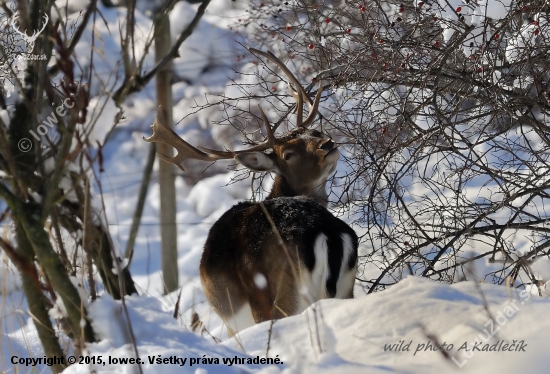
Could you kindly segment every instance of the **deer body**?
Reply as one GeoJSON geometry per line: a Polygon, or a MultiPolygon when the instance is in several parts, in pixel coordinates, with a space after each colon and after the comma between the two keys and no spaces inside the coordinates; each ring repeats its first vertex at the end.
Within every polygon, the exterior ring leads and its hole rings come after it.
{"type": "Polygon", "coordinates": [[[213,225],[205,245],[200,267],[200,274],[206,297],[234,333],[261,321],[299,314],[314,302],[326,298],[352,298],[357,258],[357,236],[349,226],[328,212],[325,208],[306,197],[277,197],[260,203],[242,202],[231,208],[213,225]],[[280,244],[278,238],[266,216],[267,212],[285,245],[280,244]]]}
{"type": "Polygon", "coordinates": [[[312,104],[301,85],[281,61],[271,53],[248,49],[275,62],[285,73],[297,89],[289,85],[290,92],[297,102],[297,128],[279,137],[275,135],[264,112],[259,108],[268,140],[247,150],[230,152],[196,148],[187,143],[162,122],[160,114],[153,126],[153,135],[145,140],[173,145],[179,153],[173,157],[158,154],[161,159],[173,163],[183,170],[181,163],[190,158],[208,161],[231,158],[253,171],[272,172],[276,174],[273,188],[264,202],[242,202],[232,207],[211,227],[200,264],[200,275],[206,298],[228,327],[229,335],[257,323],[300,313],[317,300],[328,298],[352,298],[357,264],[358,239],[352,228],[326,210],[327,198],[325,187],[328,178],[334,171],[340,154],[335,142],[321,132],[307,128],[314,121],[322,92],[322,82],[312,104]],[[309,107],[308,118],[303,119],[302,107],[305,102],[309,107]]]}

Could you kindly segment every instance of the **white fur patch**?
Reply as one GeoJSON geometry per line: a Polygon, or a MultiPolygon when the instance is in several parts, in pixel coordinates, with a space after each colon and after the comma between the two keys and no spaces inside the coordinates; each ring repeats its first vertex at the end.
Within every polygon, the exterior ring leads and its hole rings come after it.
{"type": "Polygon", "coordinates": [[[301,271],[299,289],[300,298],[297,313],[300,313],[313,303],[321,299],[327,298],[326,283],[329,275],[328,258],[328,251],[327,238],[325,234],[321,233],[316,238],[314,246],[315,264],[311,273],[305,269],[301,271]]]}
{"type": "Polygon", "coordinates": [[[236,333],[245,329],[255,324],[253,317],[251,308],[249,304],[245,303],[233,316],[226,319],[226,324],[236,333]]]}
{"type": "Polygon", "coordinates": [[[340,235],[343,243],[343,256],[339,276],[336,287],[336,293],[335,298],[345,298],[349,294],[349,290],[352,289],[355,281],[355,274],[356,270],[355,267],[349,270],[347,269],[349,260],[352,256],[354,252],[354,248],[351,237],[348,234],[344,233],[340,235]]]}

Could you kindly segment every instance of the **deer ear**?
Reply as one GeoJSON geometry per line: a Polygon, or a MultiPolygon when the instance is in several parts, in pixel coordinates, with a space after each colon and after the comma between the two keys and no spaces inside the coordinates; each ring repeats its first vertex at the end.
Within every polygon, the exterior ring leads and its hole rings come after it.
{"type": "Polygon", "coordinates": [[[270,157],[262,152],[256,152],[245,152],[235,155],[235,159],[241,164],[247,168],[256,171],[277,171],[277,166],[270,157]]]}

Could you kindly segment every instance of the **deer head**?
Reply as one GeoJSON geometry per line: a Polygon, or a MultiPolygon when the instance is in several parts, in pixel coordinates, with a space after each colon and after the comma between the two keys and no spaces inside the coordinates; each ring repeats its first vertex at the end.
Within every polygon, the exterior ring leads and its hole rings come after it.
{"type": "Polygon", "coordinates": [[[16,11],[13,15],[11,21],[11,25],[17,33],[19,33],[23,38],[26,44],[27,54],[31,54],[34,49],[35,41],[45,28],[49,20],[48,14],[44,14],[43,19],[44,17],[44,22],[42,27],[39,31],[35,30],[31,36],[27,36],[26,28],[24,32],[21,32],[15,22],[19,17],[19,11],[16,11]]]}
{"type": "Polygon", "coordinates": [[[206,161],[213,161],[233,158],[242,165],[254,171],[267,171],[276,173],[274,187],[267,199],[282,196],[307,196],[326,206],[326,196],[325,186],[327,178],[335,169],[339,155],[339,151],[334,141],[317,130],[308,129],[317,116],[319,103],[322,95],[323,87],[322,81],[312,104],[305,90],[283,62],[270,52],[265,52],[250,48],[251,52],[265,57],[273,62],[286,74],[290,81],[288,85],[291,94],[296,101],[297,128],[279,137],[275,136],[274,132],[277,128],[272,128],[262,108],[258,106],[267,138],[263,143],[255,145],[248,149],[236,151],[221,151],[192,146],[179,137],[175,132],[166,125],[160,111],[153,125],[153,135],[143,139],[149,142],[158,142],[170,145],[177,150],[177,155],[173,157],[159,154],[160,159],[174,164],[184,171],[181,163],[188,159],[196,159],[206,161]],[[303,106],[305,102],[310,109],[307,117],[303,119],[303,106]]]}

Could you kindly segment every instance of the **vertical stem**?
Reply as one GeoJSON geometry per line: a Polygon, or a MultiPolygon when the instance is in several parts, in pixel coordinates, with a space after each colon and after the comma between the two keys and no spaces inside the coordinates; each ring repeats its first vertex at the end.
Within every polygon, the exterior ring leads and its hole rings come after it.
{"type": "MultiPolygon", "coordinates": [[[[34,254],[32,248],[24,231],[19,223],[15,221],[16,240],[18,244],[17,251],[12,248],[6,248],[7,244],[0,240],[0,244],[10,259],[16,266],[21,276],[23,290],[28,303],[29,311],[33,317],[35,326],[46,355],[51,358],[57,357],[58,358],[65,357],[57,338],[48,313],[48,307],[49,303],[40,288],[40,284],[38,280],[38,273],[33,261],[34,254]]],[[[57,364],[50,367],[54,373],[59,373],[65,369],[66,365],[57,364]]]]}
{"type": "Polygon", "coordinates": [[[128,260],[128,267],[129,267],[133,256],[135,241],[139,228],[143,211],[146,196],[151,177],[155,159],[156,157],[156,148],[155,143],[150,143],[150,147],[145,168],[144,169],[143,176],[140,188],[135,213],[134,211],[133,219],[125,251],[125,256],[128,260]]]}
{"type": "Polygon", "coordinates": [[[81,342],[92,342],[95,340],[93,331],[86,315],[87,314],[79,294],[76,288],[72,283],[66,270],[62,264],[59,257],[52,248],[50,239],[43,227],[41,221],[37,220],[32,208],[25,206],[20,206],[14,213],[24,230],[25,235],[32,247],[33,251],[46,274],[49,278],[54,288],[61,298],[66,308],[72,327],[75,338],[75,345],[79,345],[77,339],[81,338],[81,342]]]}
{"type": "MultiPolygon", "coordinates": [[[[160,207],[160,215],[162,250],[162,265],[165,287],[164,292],[168,293],[177,289],[178,285],[177,246],[176,213],[175,184],[175,169],[173,164],[159,161],[160,207]]],[[[157,104],[161,105],[167,124],[173,127],[173,119],[172,112],[173,102],[171,86],[172,70],[172,60],[166,66],[157,73],[156,82],[157,104]]],[[[170,51],[171,43],[169,18],[167,14],[159,13],[155,18],[155,56],[157,62],[161,61],[166,54],[170,51]]],[[[158,152],[168,156],[172,155],[172,147],[164,144],[158,144],[158,152]]]]}

